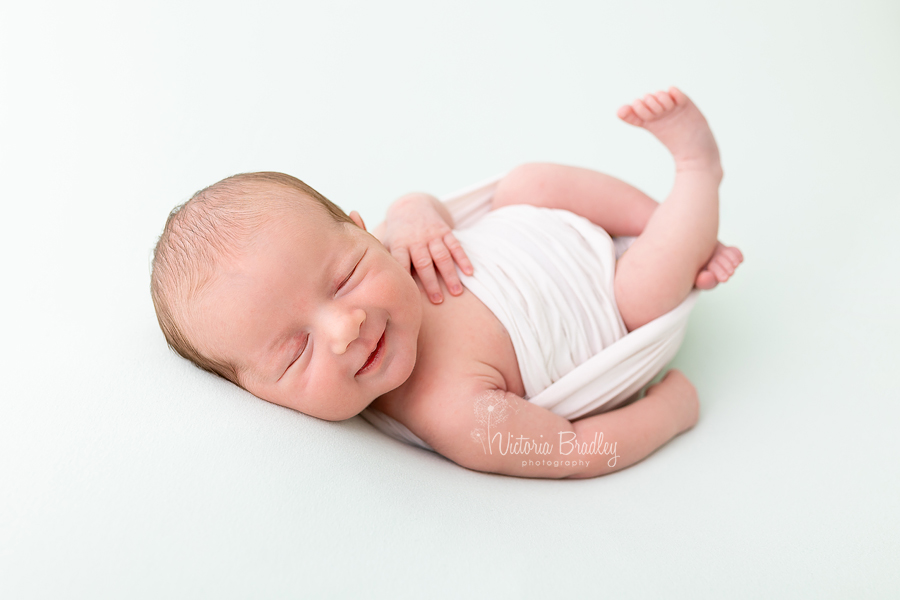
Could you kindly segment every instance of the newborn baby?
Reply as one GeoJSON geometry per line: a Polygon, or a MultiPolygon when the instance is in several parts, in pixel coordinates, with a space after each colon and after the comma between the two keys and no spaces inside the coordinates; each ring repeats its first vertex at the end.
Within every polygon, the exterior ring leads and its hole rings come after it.
{"type": "MultiPolygon", "coordinates": [[[[485,303],[461,286],[454,263],[470,276],[473,268],[452,230],[452,218],[439,201],[425,194],[408,195],[392,205],[385,223],[371,235],[355,210],[349,216],[300,180],[278,173],[255,173],[233,176],[209,187],[172,212],[154,253],[151,290],[159,321],[170,347],[196,364],[227,379],[260,398],[326,420],[344,420],[372,407],[401,423],[438,452],[466,468],[525,477],[582,478],[605,474],[633,464],[697,422],[697,393],[682,373],[672,370],[645,397],[623,408],[571,422],[523,399],[526,390],[509,333],[485,303]],[[481,404],[503,412],[491,425],[489,439],[472,440],[481,404]],[[502,453],[490,447],[496,433],[534,451],[541,460],[523,461],[523,453],[502,453]],[[596,455],[573,460],[567,449],[599,440],[596,455]]],[[[514,169],[499,183],[491,203],[497,220],[523,212],[518,205],[567,210],[596,224],[599,236],[639,236],[621,258],[599,256],[614,272],[596,274],[610,311],[606,344],[674,309],[696,286],[706,290],[728,279],[742,259],[739,250],[718,243],[718,188],[722,175],[717,146],[704,117],[684,94],[675,88],[647,96],[619,109],[619,117],[654,134],[671,151],[677,167],[673,189],[662,205],[619,180],[586,169],[535,163],[514,169]]],[[[560,210],[549,210],[545,218],[580,219],[560,210]]]]}

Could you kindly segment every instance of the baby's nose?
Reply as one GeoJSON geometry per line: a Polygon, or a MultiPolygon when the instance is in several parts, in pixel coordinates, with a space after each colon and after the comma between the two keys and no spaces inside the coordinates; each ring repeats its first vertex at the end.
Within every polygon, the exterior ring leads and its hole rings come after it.
{"type": "Polygon", "coordinates": [[[337,315],[333,322],[333,333],[331,339],[332,352],[340,355],[345,353],[350,344],[358,338],[363,324],[366,318],[366,313],[361,309],[354,309],[341,315],[337,315]]]}

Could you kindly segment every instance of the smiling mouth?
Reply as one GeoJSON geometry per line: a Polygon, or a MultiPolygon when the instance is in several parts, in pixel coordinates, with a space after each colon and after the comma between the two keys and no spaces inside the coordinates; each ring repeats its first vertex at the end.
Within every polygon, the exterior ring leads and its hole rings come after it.
{"type": "Polygon", "coordinates": [[[365,363],[356,374],[358,376],[372,369],[375,365],[380,364],[383,353],[386,329],[385,329],[375,348],[369,356],[365,363]]]}

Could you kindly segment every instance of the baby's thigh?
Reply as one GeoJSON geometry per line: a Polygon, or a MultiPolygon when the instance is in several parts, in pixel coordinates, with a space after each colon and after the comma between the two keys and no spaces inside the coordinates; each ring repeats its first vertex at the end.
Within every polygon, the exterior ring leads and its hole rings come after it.
{"type": "Polygon", "coordinates": [[[519,166],[510,171],[499,183],[492,200],[493,208],[516,204],[528,204],[536,206],[551,206],[553,198],[565,193],[567,179],[573,174],[569,172],[571,167],[549,163],[527,163],[519,166]]]}

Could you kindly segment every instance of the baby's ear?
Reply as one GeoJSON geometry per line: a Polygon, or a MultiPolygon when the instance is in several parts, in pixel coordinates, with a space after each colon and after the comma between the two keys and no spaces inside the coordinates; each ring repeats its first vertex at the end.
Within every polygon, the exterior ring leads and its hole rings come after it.
{"type": "Polygon", "coordinates": [[[356,225],[366,231],[367,231],[364,222],[362,218],[358,212],[354,210],[349,215],[350,217],[356,225]]]}

